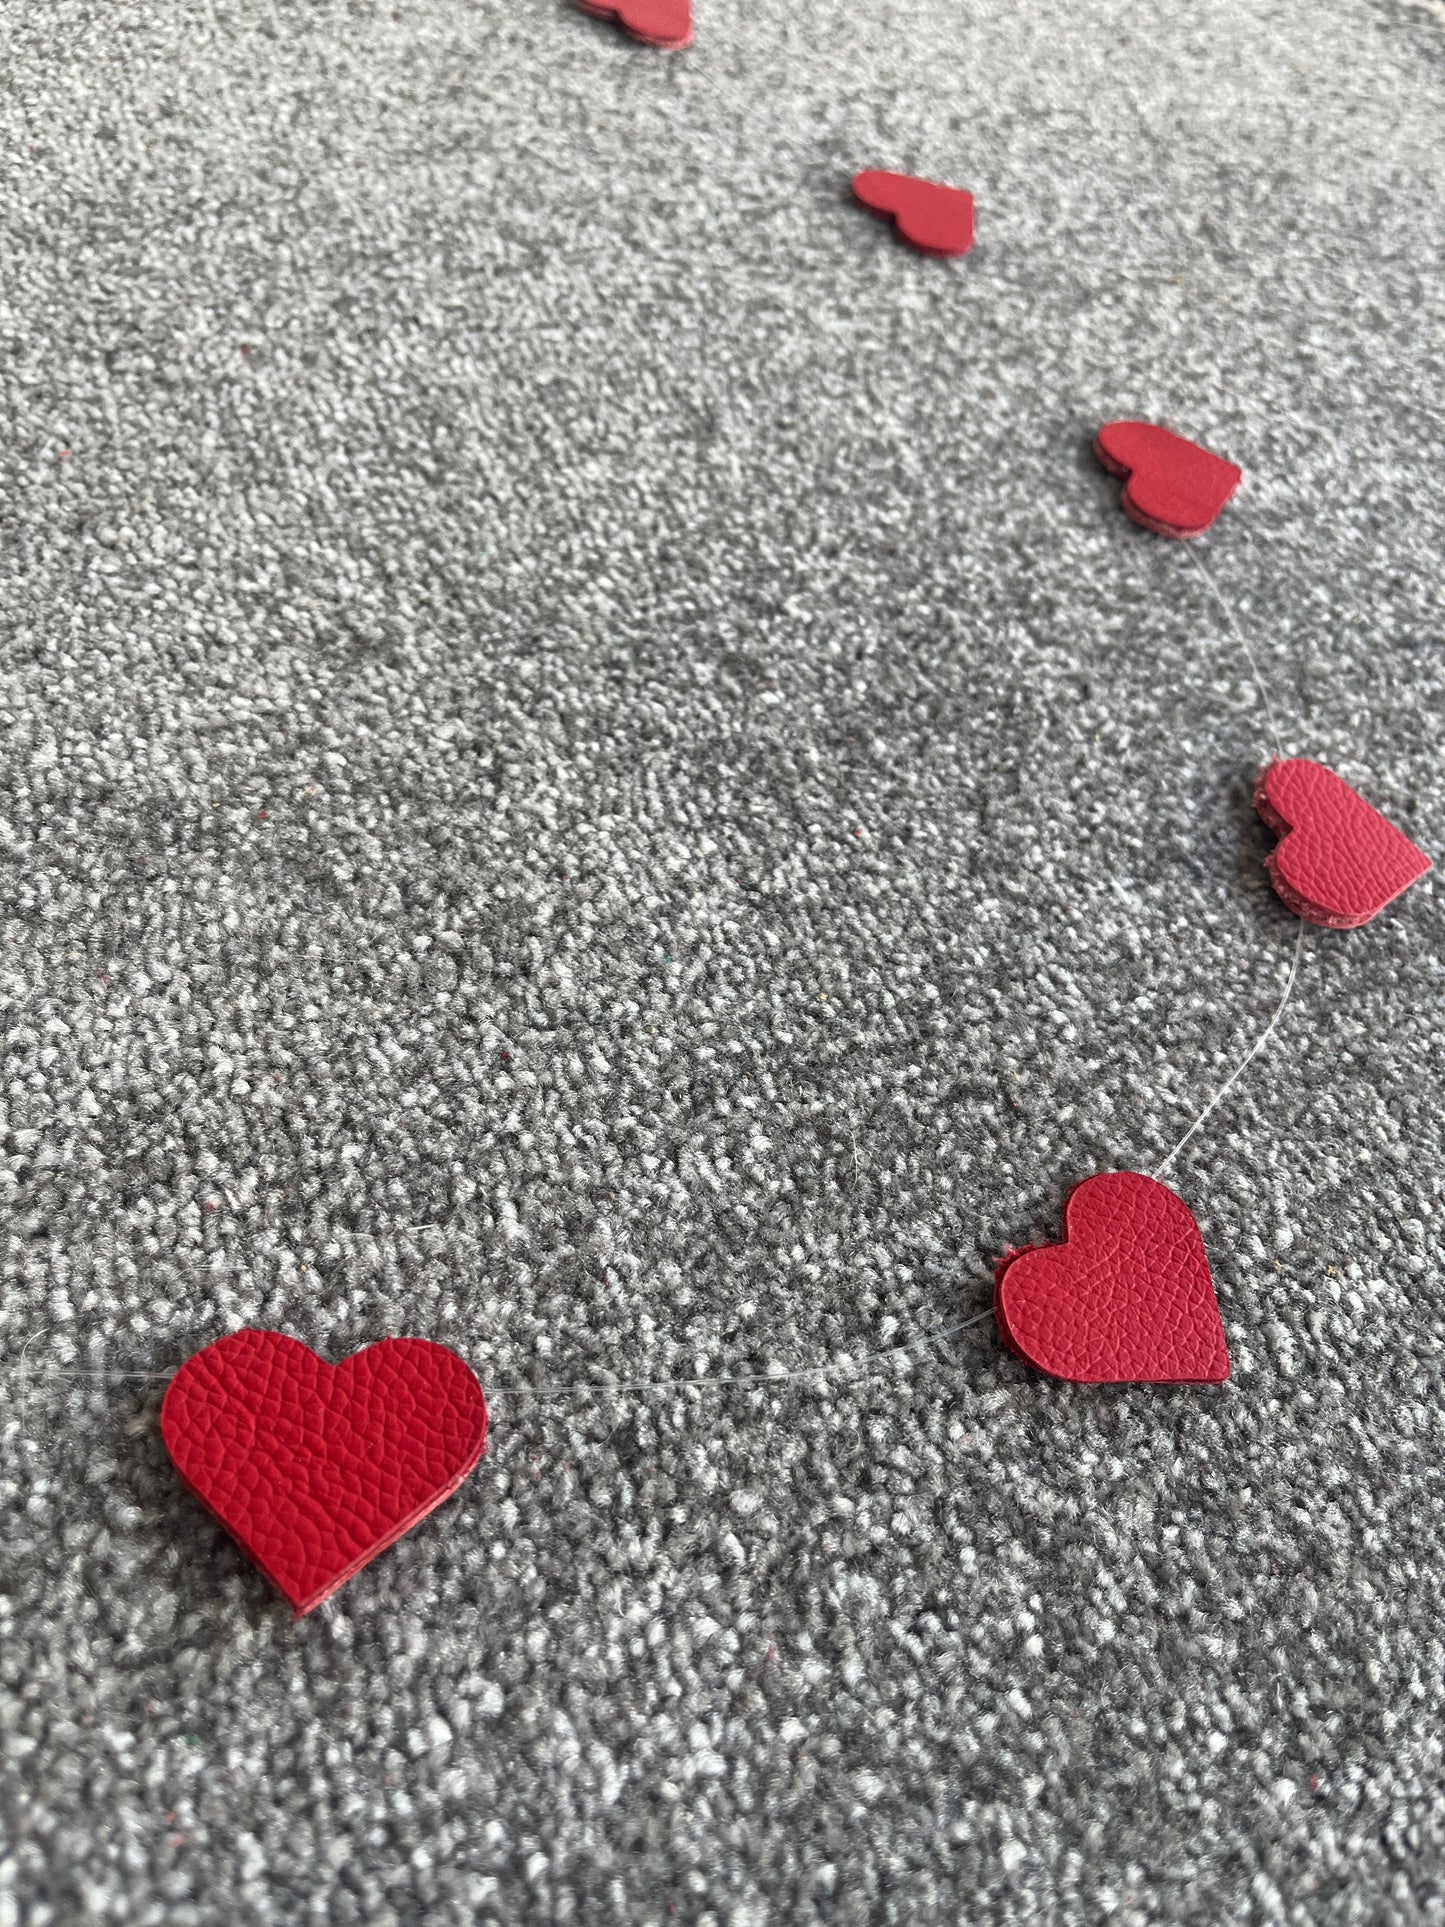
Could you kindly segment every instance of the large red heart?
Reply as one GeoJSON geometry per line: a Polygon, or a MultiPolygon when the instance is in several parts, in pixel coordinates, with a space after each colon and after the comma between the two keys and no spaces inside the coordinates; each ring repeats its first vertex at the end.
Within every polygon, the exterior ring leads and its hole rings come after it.
{"type": "Polygon", "coordinates": [[[995,1313],[1005,1340],[1018,1355],[1054,1376],[1082,1383],[1221,1383],[1230,1375],[1229,1355],[1202,1237],[1188,1206],[1163,1183],[1133,1172],[1114,1172],[1087,1179],[1072,1191],[1065,1206],[1065,1243],[1028,1248],[1005,1257],[995,1272],[995,1313]]]}
{"type": "Polygon", "coordinates": [[[1290,909],[1305,920],[1337,930],[1362,926],[1433,867],[1429,857],[1334,772],[1316,761],[1294,758],[1271,763],[1260,776],[1253,799],[1260,815],[1281,840],[1266,859],[1274,888],[1290,909]]]}
{"type": "Polygon", "coordinates": [[[1242,471],[1233,464],[1165,428],[1141,421],[1114,421],[1099,429],[1094,444],[1095,455],[1111,473],[1126,478],[1121,505],[1135,522],[1156,534],[1177,538],[1197,537],[1213,524],[1242,481],[1242,471]]]}
{"type": "Polygon", "coordinates": [[[384,1339],[332,1367],[302,1343],[280,1333],[246,1328],[205,1348],[181,1366],[167,1389],[161,1411],[162,1436],[182,1479],[293,1604],[298,1617],[309,1612],[453,1493],[476,1465],[484,1448],[488,1416],[481,1385],[462,1359],[443,1345],[416,1339],[384,1339]]]}
{"type": "Polygon", "coordinates": [[[964,255],[973,246],[975,227],[974,199],[969,192],[924,179],[886,171],[868,170],[854,176],[851,189],[859,202],[872,211],[892,217],[897,233],[918,251],[941,257],[964,255]]]}
{"type": "Polygon", "coordinates": [[[693,36],[690,0],[577,0],[583,10],[599,18],[614,21],[635,38],[649,45],[666,50],[679,50],[691,44],[693,36]]]}

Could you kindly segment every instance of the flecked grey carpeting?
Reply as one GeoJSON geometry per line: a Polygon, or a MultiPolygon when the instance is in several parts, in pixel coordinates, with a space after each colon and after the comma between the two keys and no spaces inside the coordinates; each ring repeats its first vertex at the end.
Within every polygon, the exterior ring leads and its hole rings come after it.
{"type": "Polygon", "coordinates": [[[1243,464],[1248,480],[1201,555],[1257,650],[1287,749],[1329,762],[1444,856],[1445,23],[1437,6],[914,1],[698,0],[695,48],[660,56],[552,0],[8,5],[3,110],[4,1285],[0,1300],[0,1656],[5,1752],[0,1924],[147,1923],[1383,1922],[1445,1919],[1442,889],[1427,882],[1363,932],[1311,935],[1279,1035],[1172,1168],[1208,1239],[1235,1367],[1222,1391],[1071,1389],[1015,1363],[987,1322],[910,1356],[775,1386],[589,1394],[577,1382],[786,1372],[907,1343],[988,1307],[992,1262],[1008,1244],[1055,1237],[1068,1185],[1100,1167],[1153,1169],[1269,1017],[1297,928],[1267,887],[1249,789],[1270,737],[1243,661],[1187,551],[1134,529],[1087,446],[1110,415],[1164,419],[1243,464]],[[155,1427],[165,1373],[242,1322],[285,1328],[335,1359],[391,1331],[456,1345],[493,1393],[494,1449],[460,1496],[300,1625],[176,1482],[155,1427]],[[977,193],[981,240],[963,264],[918,259],[845,198],[859,165],[934,172],[977,193]]]}

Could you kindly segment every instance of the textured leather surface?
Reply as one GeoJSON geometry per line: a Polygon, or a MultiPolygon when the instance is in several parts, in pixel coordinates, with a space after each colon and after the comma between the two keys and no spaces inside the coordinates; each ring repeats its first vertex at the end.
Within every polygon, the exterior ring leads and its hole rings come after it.
{"type": "Polygon", "coordinates": [[[886,171],[868,170],[855,175],[851,187],[857,200],[872,211],[892,217],[897,233],[918,251],[941,257],[961,256],[973,246],[975,231],[974,197],[966,191],[924,179],[886,171]]]}
{"type": "Polygon", "coordinates": [[[1266,860],[1276,892],[1299,917],[1331,929],[1361,927],[1433,867],[1430,858],[1335,773],[1316,761],[1296,758],[1273,762],[1262,772],[1255,790],[1255,806],[1265,823],[1282,838],[1266,860]]]}
{"type": "Polygon", "coordinates": [[[678,50],[691,44],[693,33],[690,0],[577,0],[583,10],[600,18],[614,21],[635,38],[652,46],[668,50],[678,50]]]}
{"type": "Polygon", "coordinates": [[[996,1269],[995,1312],[1005,1340],[1018,1355],[1052,1375],[1077,1382],[1220,1383],[1229,1377],[1229,1356],[1203,1240],[1190,1210],[1168,1186],[1138,1173],[1116,1172],[1091,1177],[1072,1190],[1065,1208],[1066,1242],[1010,1253],[996,1269]]]}
{"type": "Polygon", "coordinates": [[[382,1340],[333,1367],[293,1337],[247,1328],[203,1349],[180,1368],[167,1389],[161,1412],[161,1432],[181,1478],[288,1598],[299,1615],[310,1611],[453,1492],[477,1463],[486,1442],[487,1412],[481,1386],[465,1362],[445,1346],[417,1339],[382,1340]]]}
{"type": "Polygon", "coordinates": [[[1126,478],[1121,500],[1126,513],[1141,526],[1163,536],[1185,539],[1201,534],[1213,524],[1242,481],[1242,471],[1233,464],[1163,427],[1139,421],[1114,421],[1099,429],[1093,448],[1098,459],[1111,473],[1126,478]]]}

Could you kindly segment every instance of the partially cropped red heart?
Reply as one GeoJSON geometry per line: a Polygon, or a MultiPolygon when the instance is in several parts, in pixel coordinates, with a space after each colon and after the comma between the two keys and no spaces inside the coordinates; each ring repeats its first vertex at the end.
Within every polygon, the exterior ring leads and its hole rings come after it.
{"type": "Polygon", "coordinates": [[[690,0],[577,0],[583,10],[599,18],[614,21],[635,38],[649,45],[666,50],[681,50],[692,43],[693,33],[690,0]]]}
{"type": "Polygon", "coordinates": [[[972,247],[975,236],[975,213],[973,196],[965,191],[921,178],[878,170],[868,170],[853,176],[852,191],[857,200],[871,211],[892,217],[897,233],[918,251],[940,257],[961,256],[972,247]]]}
{"type": "Polygon", "coordinates": [[[279,1333],[246,1328],[207,1347],[183,1364],[167,1388],[161,1411],[161,1433],[182,1480],[290,1601],[299,1617],[312,1610],[452,1494],[477,1464],[486,1442],[487,1411],[481,1385],[463,1359],[443,1345],[416,1339],[386,1339],[332,1366],[299,1341],[279,1333]]]}
{"type": "Polygon", "coordinates": [[[1340,931],[1365,924],[1432,868],[1431,859],[1332,770],[1312,760],[1296,758],[1273,762],[1261,774],[1255,792],[1255,806],[1265,823],[1282,838],[1266,860],[1275,890],[1292,911],[1307,921],[1340,931]]]}
{"type": "Polygon", "coordinates": [[[1065,1242],[1012,1252],[997,1266],[994,1311],[1007,1344],[1024,1359],[1056,1377],[1082,1383],[1221,1383],[1230,1375],[1229,1355],[1202,1236],[1189,1209],[1168,1186],[1135,1172],[1114,1172],[1087,1179],[1072,1190],[1065,1207],[1065,1242]]]}
{"type": "Polygon", "coordinates": [[[1165,428],[1141,421],[1114,421],[1099,429],[1093,447],[1098,460],[1113,474],[1127,478],[1121,501],[1126,513],[1140,526],[1163,536],[1185,539],[1202,534],[1215,522],[1243,479],[1239,467],[1165,428]]]}

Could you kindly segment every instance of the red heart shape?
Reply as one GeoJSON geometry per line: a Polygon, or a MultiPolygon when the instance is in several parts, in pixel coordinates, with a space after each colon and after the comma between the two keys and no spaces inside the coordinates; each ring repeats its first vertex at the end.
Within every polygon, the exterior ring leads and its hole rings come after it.
{"type": "Polygon", "coordinates": [[[595,17],[614,21],[635,38],[649,45],[666,50],[679,50],[691,44],[693,36],[690,0],[577,0],[582,9],[595,17]]]}
{"type": "Polygon", "coordinates": [[[940,258],[964,255],[973,245],[975,234],[974,198],[966,191],[908,175],[870,169],[853,176],[852,191],[857,200],[872,211],[892,217],[897,233],[917,250],[940,258]]]}
{"type": "Polygon", "coordinates": [[[1114,1172],[1092,1177],[1073,1188],[1065,1207],[1065,1243],[1032,1247],[1006,1256],[996,1270],[995,1312],[1004,1339],[1017,1354],[1051,1375],[1081,1383],[1221,1383],[1230,1375],[1229,1355],[1202,1237],[1190,1210],[1168,1186],[1135,1172],[1114,1172]]]}
{"type": "Polygon", "coordinates": [[[332,1367],[304,1344],[280,1333],[246,1328],[203,1349],[181,1367],[169,1384],[161,1409],[161,1433],[182,1480],[293,1604],[298,1617],[309,1612],[453,1493],[476,1465],[484,1448],[488,1416],[481,1385],[461,1357],[442,1345],[415,1339],[384,1339],[332,1367]]]}
{"type": "Polygon", "coordinates": [[[1190,441],[1156,425],[1137,421],[1114,421],[1099,430],[1093,446],[1098,460],[1113,474],[1126,478],[1121,505],[1135,522],[1158,535],[1184,539],[1200,535],[1212,525],[1243,480],[1240,468],[1190,441]]]}
{"type": "Polygon", "coordinates": [[[1312,760],[1296,758],[1273,762],[1262,772],[1255,790],[1254,805],[1265,822],[1282,839],[1266,860],[1275,890],[1292,911],[1305,920],[1333,929],[1351,929],[1365,924],[1433,867],[1431,859],[1332,770],[1312,760]]]}

